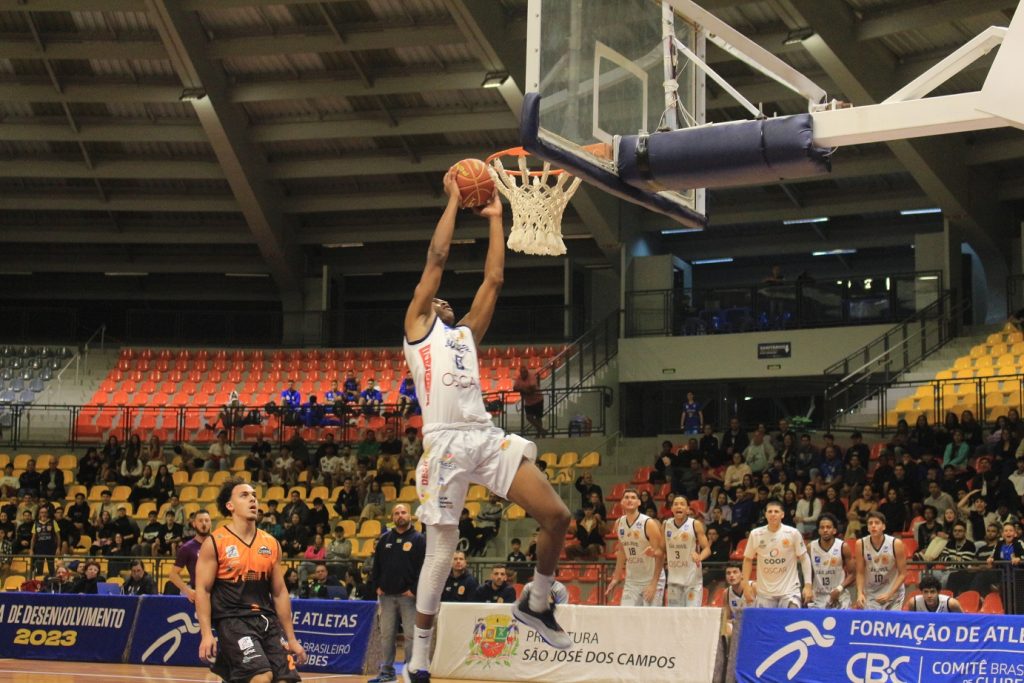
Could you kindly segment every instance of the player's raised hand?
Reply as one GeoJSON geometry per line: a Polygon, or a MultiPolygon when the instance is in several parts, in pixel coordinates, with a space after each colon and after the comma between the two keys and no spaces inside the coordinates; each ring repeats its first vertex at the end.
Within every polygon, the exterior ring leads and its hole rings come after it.
{"type": "Polygon", "coordinates": [[[480,207],[476,207],[472,210],[478,215],[487,218],[500,218],[503,212],[503,208],[499,194],[496,190],[492,196],[490,201],[486,204],[480,207]]]}
{"type": "Polygon", "coordinates": [[[448,195],[450,203],[452,201],[462,204],[460,202],[461,199],[459,188],[456,181],[457,172],[454,166],[446,172],[443,181],[444,192],[448,195]]]}

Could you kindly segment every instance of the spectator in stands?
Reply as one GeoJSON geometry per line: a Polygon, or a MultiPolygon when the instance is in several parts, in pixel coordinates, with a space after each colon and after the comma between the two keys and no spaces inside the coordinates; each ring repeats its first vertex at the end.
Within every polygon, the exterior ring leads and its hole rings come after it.
{"type": "Polygon", "coordinates": [[[870,449],[863,441],[862,435],[859,431],[855,431],[850,434],[851,444],[847,449],[845,455],[845,462],[848,464],[852,456],[856,455],[859,459],[860,463],[864,465],[869,462],[871,453],[870,449]]]}
{"type": "Polygon", "coordinates": [[[928,488],[929,496],[922,501],[925,507],[931,506],[935,509],[936,517],[940,517],[947,508],[957,508],[956,503],[949,494],[942,491],[939,482],[933,480],[928,482],[928,488]]]}
{"type": "Polygon", "coordinates": [[[192,445],[183,442],[179,442],[171,449],[174,453],[182,458],[182,463],[191,475],[198,469],[203,467],[204,459],[200,451],[192,445]]]}
{"type": "Polygon", "coordinates": [[[363,438],[358,442],[356,452],[358,462],[369,465],[370,463],[374,463],[380,452],[380,444],[377,440],[374,430],[370,429],[366,429],[363,434],[363,438]]]}
{"type": "Polygon", "coordinates": [[[17,514],[20,516],[26,511],[30,512],[31,517],[35,520],[39,506],[36,501],[36,497],[30,493],[26,493],[22,495],[22,500],[17,509],[17,514]]]}
{"type": "Polygon", "coordinates": [[[118,532],[122,535],[125,550],[125,554],[133,554],[140,539],[140,532],[138,526],[131,518],[127,516],[127,511],[125,507],[118,507],[117,513],[113,520],[113,524],[118,532]]]}
{"type": "Polygon", "coordinates": [[[421,414],[421,410],[416,392],[414,379],[408,373],[403,379],[399,386],[398,405],[398,411],[404,417],[408,417],[421,414]]]}
{"type": "Polygon", "coordinates": [[[959,469],[965,468],[971,452],[970,446],[965,440],[964,432],[960,429],[955,429],[952,433],[952,441],[944,448],[943,466],[951,465],[959,469]]]}
{"type": "Polygon", "coordinates": [[[522,364],[513,385],[513,390],[520,393],[523,403],[523,416],[536,431],[538,439],[546,437],[547,433],[543,425],[544,405],[544,395],[540,388],[540,382],[538,374],[528,368],[526,364],[522,364]]]}
{"type": "Polygon", "coordinates": [[[718,438],[714,435],[714,425],[708,423],[704,423],[703,428],[703,433],[699,443],[699,449],[704,462],[707,467],[716,468],[721,467],[724,463],[718,438]]]}
{"type": "Polygon", "coordinates": [[[79,534],[92,534],[92,526],[90,522],[90,509],[83,493],[79,492],[75,496],[74,502],[68,506],[66,515],[68,520],[72,523],[79,534]]]}
{"type": "Polygon", "coordinates": [[[378,481],[374,480],[371,483],[363,501],[363,507],[360,516],[360,523],[369,519],[385,517],[386,513],[386,500],[378,481]]]}
{"type": "Polygon", "coordinates": [[[576,542],[566,546],[566,555],[573,559],[598,559],[605,553],[604,537],[607,532],[607,528],[602,518],[594,513],[593,505],[588,501],[583,503],[582,518],[574,521],[574,537],[576,542]]]}
{"type": "Polygon", "coordinates": [[[965,410],[961,412],[960,421],[960,430],[963,434],[964,440],[972,450],[982,445],[983,441],[982,429],[980,425],[976,420],[971,410],[965,410]]]}
{"type": "Polygon", "coordinates": [[[349,402],[345,393],[341,389],[337,380],[332,381],[331,388],[325,393],[325,402],[328,409],[340,423],[344,418],[348,411],[347,404],[349,402]]]}
{"type": "Polygon", "coordinates": [[[96,477],[99,476],[99,470],[103,465],[103,458],[99,454],[95,447],[90,447],[78,462],[78,471],[76,475],[77,481],[84,486],[90,486],[96,483],[96,477]]]}
{"type": "Polygon", "coordinates": [[[880,505],[878,510],[886,516],[886,533],[890,535],[896,535],[900,534],[905,530],[907,517],[909,512],[903,495],[899,489],[891,486],[886,491],[885,500],[880,505]]]}
{"type": "Polygon", "coordinates": [[[124,458],[130,455],[134,455],[136,459],[140,461],[144,460],[143,446],[140,435],[137,432],[130,435],[127,445],[124,450],[124,458]]]}
{"type": "Polygon", "coordinates": [[[301,419],[303,424],[307,427],[318,427],[325,423],[327,411],[325,406],[318,402],[317,395],[310,395],[307,402],[302,405],[301,412],[301,419]]]}
{"type": "Polygon", "coordinates": [[[380,414],[380,408],[383,402],[383,397],[380,391],[376,386],[375,380],[371,378],[367,382],[367,388],[360,393],[359,402],[362,412],[366,416],[375,416],[380,414]]]}
{"type": "Polygon", "coordinates": [[[441,602],[472,602],[479,586],[475,578],[467,568],[465,553],[456,550],[453,554],[452,569],[443,589],[441,602]]]}
{"type": "Polygon", "coordinates": [[[134,487],[141,477],[143,473],[143,462],[141,458],[137,456],[135,450],[130,446],[126,450],[125,455],[119,466],[118,473],[117,482],[122,485],[134,487]]]}
{"type": "Polygon", "coordinates": [[[98,523],[94,523],[95,534],[93,538],[93,544],[90,548],[89,555],[107,555],[117,530],[113,523],[109,510],[103,509],[99,516],[98,523]]]}
{"type": "Polygon", "coordinates": [[[752,475],[751,467],[744,460],[742,452],[735,452],[731,454],[732,463],[726,470],[723,485],[727,492],[735,497],[735,492],[741,487],[744,477],[752,475]]]}
{"type": "Polygon", "coordinates": [[[50,501],[63,500],[66,496],[64,473],[57,467],[58,463],[56,459],[51,457],[48,468],[41,476],[40,489],[41,495],[50,501]]]}
{"type": "Polygon", "coordinates": [[[870,485],[864,484],[861,489],[861,495],[849,507],[847,518],[846,538],[858,538],[865,535],[867,516],[870,512],[879,511],[879,504],[873,489],[870,485]]]}
{"type": "Polygon", "coordinates": [[[38,509],[38,517],[32,526],[28,553],[33,556],[32,569],[34,574],[43,574],[44,565],[46,569],[45,575],[49,576],[54,573],[54,561],[61,544],[58,528],[50,517],[50,507],[44,505],[38,509]]]}
{"type": "Polygon", "coordinates": [[[895,480],[895,471],[892,465],[892,459],[890,453],[886,450],[882,450],[879,454],[876,466],[871,476],[871,480],[877,491],[885,491],[895,480]]]}
{"type": "Polygon", "coordinates": [[[350,566],[352,558],[352,542],[345,537],[344,527],[339,524],[334,527],[334,532],[332,537],[326,548],[326,555],[327,567],[332,576],[339,577],[344,577],[350,566]]]}
{"type": "Polygon", "coordinates": [[[122,449],[116,436],[110,435],[105,445],[104,445],[102,454],[104,462],[112,467],[116,467],[120,462],[122,458],[122,449]]]}
{"type": "Polygon", "coordinates": [[[943,532],[942,527],[939,521],[936,508],[932,505],[926,504],[922,510],[924,521],[916,526],[916,539],[918,543],[918,557],[920,557],[934,538],[940,538],[943,532]]]}
{"type": "Polygon", "coordinates": [[[160,554],[159,540],[164,530],[164,526],[158,520],[156,510],[149,510],[147,517],[147,524],[142,528],[140,536],[140,553],[144,556],[151,556],[160,554]]]}
{"type": "Polygon", "coordinates": [[[299,514],[299,519],[301,524],[306,525],[308,521],[309,513],[309,509],[305,502],[301,499],[300,493],[296,490],[292,490],[290,494],[290,499],[284,508],[283,513],[286,520],[291,520],[293,514],[299,514]]]}
{"type": "Polygon", "coordinates": [[[837,486],[828,486],[825,490],[825,501],[822,507],[822,514],[828,513],[837,518],[840,522],[842,529],[836,530],[841,532],[845,529],[845,525],[842,520],[846,520],[847,516],[847,510],[839,496],[839,490],[837,486]]]}
{"type": "Polygon", "coordinates": [[[753,433],[751,443],[743,450],[744,460],[749,466],[754,475],[760,475],[768,466],[775,456],[775,452],[771,445],[766,441],[764,432],[759,429],[753,433]]]}
{"type": "Polygon", "coordinates": [[[653,470],[649,476],[649,482],[653,484],[662,484],[673,479],[675,471],[681,467],[679,455],[673,449],[673,443],[667,440],[662,442],[662,449],[656,456],[653,465],[653,470]]]}
{"type": "Polygon", "coordinates": [[[403,466],[408,469],[415,468],[423,451],[423,444],[416,427],[407,427],[402,440],[402,450],[403,466]]]}
{"type": "Polygon", "coordinates": [[[315,530],[319,526],[324,527],[322,533],[326,534],[329,530],[329,513],[322,498],[316,497],[313,501],[313,507],[309,510],[306,523],[311,529],[315,530]]]}
{"type": "Polygon", "coordinates": [[[858,455],[854,454],[848,458],[847,463],[844,468],[843,478],[843,482],[852,491],[858,491],[868,482],[868,473],[862,466],[862,461],[858,455]]]}
{"type": "Polygon", "coordinates": [[[16,529],[14,544],[14,552],[19,554],[23,553],[30,554],[32,542],[32,538],[34,526],[34,519],[32,513],[28,510],[24,510],[21,514],[19,518],[21,520],[16,529]]]}
{"type": "Polygon", "coordinates": [[[170,498],[175,492],[175,486],[173,477],[169,471],[167,465],[161,465],[158,469],[153,486],[153,494],[158,508],[162,507],[170,498]]]}
{"type": "Polygon", "coordinates": [[[327,566],[323,563],[318,563],[315,568],[313,578],[304,591],[304,597],[314,599],[339,599],[344,600],[348,599],[348,593],[346,588],[336,579],[330,575],[327,566]]]}
{"type": "Polygon", "coordinates": [[[77,530],[72,522],[65,517],[64,510],[59,505],[52,508],[52,513],[55,527],[59,535],[60,541],[57,554],[65,556],[70,555],[72,551],[79,543],[81,534],[77,530]]]}
{"type": "Polygon", "coordinates": [[[285,409],[289,409],[292,411],[298,411],[302,404],[301,395],[295,387],[295,383],[294,380],[290,380],[286,389],[282,391],[281,395],[282,405],[285,409]]]}
{"type": "Polygon", "coordinates": [[[510,604],[515,602],[516,598],[515,588],[507,582],[507,568],[502,563],[492,568],[491,578],[479,586],[474,596],[473,602],[510,604]]]}
{"type": "Polygon", "coordinates": [[[26,470],[19,476],[19,495],[30,495],[34,498],[39,497],[42,478],[40,473],[36,469],[36,464],[34,460],[30,459],[26,465],[26,470]]]}
{"type": "Polygon", "coordinates": [[[300,583],[305,583],[308,578],[309,572],[315,570],[316,566],[326,560],[326,548],[323,535],[316,533],[312,537],[312,541],[306,547],[303,554],[304,561],[299,564],[298,569],[300,583]]]}
{"type": "Polygon", "coordinates": [[[361,391],[359,382],[353,370],[347,370],[343,388],[346,399],[349,403],[354,403],[358,401],[361,391]]]}
{"type": "Polygon", "coordinates": [[[168,511],[164,517],[164,522],[161,526],[160,533],[158,537],[158,553],[164,555],[176,555],[178,548],[182,542],[183,530],[182,525],[176,522],[173,512],[168,511]]]}
{"type": "Polygon", "coordinates": [[[770,274],[763,279],[762,282],[769,285],[776,285],[785,283],[785,278],[779,265],[775,264],[771,266],[770,274]]]}
{"type": "Polygon", "coordinates": [[[98,583],[105,581],[105,577],[101,576],[99,564],[96,561],[90,560],[84,564],[84,569],[83,573],[76,581],[71,592],[82,594],[98,594],[98,583]]]}
{"type": "Polygon", "coordinates": [[[589,499],[592,493],[597,492],[599,499],[603,498],[601,487],[593,482],[593,477],[591,472],[587,470],[576,479],[574,486],[584,500],[589,499]]]}
{"type": "Polygon", "coordinates": [[[653,499],[649,491],[645,489],[640,492],[640,505],[638,509],[641,514],[645,514],[656,519],[658,518],[658,511],[656,502],[653,499]]]}
{"type": "Polygon", "coordinates": [[[157,594],[157,589],[156,584],[151,575],[147,572],[141,560],[132,560],[130,567],[130,578],[122,585],[122,594],[127,595],[153,595],[157,594]]]}
{"type": "Polygon", "coordinates": [[[491,493],[487,502],[482,505],[480,510],[476,517],[475,523],[477,530],[477,537],[475,546],[476,554],[483,555],[488,542],[497,536],[504,510],[501,504],[501,499],[497,494],[491,493]]]}
{"type": "Polygon", "coordinates": [[[1017,457],[1021,443],[1014,439],[1011,431],[1006,428],[995,430],[993,437],[990,441],[988,447],[988,453],[998,458],[1007,459],[1011,459],[1017,457]]]}
{"type": "Polygon", "coordinates": [[[13,464],[9,463],[4,468],[4,474],[0,481],[0,497],[7,498],[17,495],[20,488],[20,484],[19,479],[13,476],[13,464]]]}
{"type": "Polygon", "coordinates": [[[794,517],[795,526],[804,536],[813,535],[817,528],[817,524],[822,510],[822,504],[821,499],[816,496],[815,490],[813,484],[808,484],[804,486],[802,498],[798,500],[794,517]]]}
{"type": "Polygon", "coordinates": [[[403,478],[401,464],[397,454],[382,452],[377,459],[376,468],[377,472],[376,481],[382,485],[389,484],[397,488],[401,487],[403,478]]]}
{"type": "Polygon", "coordinates": [[[344,519],[348,519],[357,516],[361,510],[361,506],[358,492],[354,486],[351,477],[345,477],[342,481],[337,497],[333,506],[334,511],[344,519]]]}
{"type": "Polygon", "coordinates": [[[147,465],[143,469],[141,477],[138,479],[129,496],[129,500],[136,509],[143,500],[150,500],[155,498],[155,476],[151,467],[147,465]]]}
{"type": "Polygon", "coordinates": [[[722,442],[722,448],[726,456],[731,460],[734,453],[743,453],[749,444],[749,439],[745,431],[741,429],[739,418],[734,417],[730,419],[729,428],[723,435],[722,442]]]}
{"type": "Polygon", "coordinates": [[[172,493],[167,501],[166,508],[162,510],[165,513],[169,512],[174,514],[175,522],[184,526],[186,522],[186,517],[185,506],[180,501],[179,497],[176,493],[172,493]]]}
{"type": "Polygon", "coordinates": [[[282,543],[282,547],[285,553],[289,557],[297,557],[303,554],[308,546],[308,541],[309,535],[298,513],[297,512],[285,517],[286,521],[282,543]]]}
{"type": "Polygon", "coordinates": [[[225,471],[230,469],[231,463],[232,448],[228,441],[228,433],[224,430],[220,430],[217,435],[217,441],[211,444],[208,452],[209,458],[204,465],[205,469],[212,471],[225,471]]]}
{"type": "Polygon", "coordinates": [[[844,468],[842,460],[838,454],[838,448],[831,446],[823,449],[824,458],[821,462],[818,469],[820,476],[825,484],[838,487],[841,486],[844,480],[844,468]]]}
{"type": "Polygon", "coordinates": [[[946,570],[943,574],[948,587],[956,594],[968,589],[974,578],[974,574],[970,572],[967,563],[975,561],[977,554],[977,549],[974,543],[967,538],[967,524],[959,519],[953,526],[947,545],[939,559],[946,565],[946,570]]]}

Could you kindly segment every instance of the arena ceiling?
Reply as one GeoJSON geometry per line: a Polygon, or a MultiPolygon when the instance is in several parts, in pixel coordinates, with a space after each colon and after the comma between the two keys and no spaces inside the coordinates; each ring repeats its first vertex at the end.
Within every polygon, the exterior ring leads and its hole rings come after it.
{"type": "MultiPolygon", "coordinates": [[[[288,308],[301,307],[306,278],[319,276],[327,265],[336,278],[385,274],[377,293],[402,285],[418,271],[442,200],[441,173],[454,161],[515,145],[524,61],[527,0],[0,0],[0,281],[8,298],[143,292],[168,297],[215,293],[224,298],[280,298],[288,308]],[[501,88],[482,88],[485,75],[498,70],[513,74],[501,88]],[[207,96],[190,101],[199,87],[207,96]]],[[[648,231],[651,244],[684,258],[807,259],[812,251],[858,248],[875,270],[910,259],[913,234],[941,229],[941,216],[901,216],[899,211],[939,207],[956,220],[980,255],[1005,261],[1024,194],[1024,132],[1002,130],[842,149],[831,178],[718,191],[710,195],[711,228],[704,233],[662,237],[667,219],[633,210],[594,191],[582,191],[564,219],[570,253],[577,265],[617,268],[624,225],[648,231]],[[783,225],[783,221],[829,216],[829,224],[783,225]]],[[[703,5],[809,76],[835,96],[859,104],[878,102],[988,26],[1007,24],[1018,0],[703,0],[703,5]],[[792,32],[812,28],[816,40],[789,41],[792,32]]],[[[784,88],[710,47],[710,61],[766,113],[791,114],[807,108],[784,88]]],[[[453,251],[451,269],[480,269],[486,225],[466,220],[453,251]]],[[[986,58],[945,85],[936,95],[979,89],[991,60],[986,58]]],[[[744,116],[726,94],[709,83],[708,118],[720,121],[744,116]]],[[[508,267],[561,272],[556,260],[512,255],[508,267]]],[[[829,267],[852,269],[849,259],[829,267]]]]}

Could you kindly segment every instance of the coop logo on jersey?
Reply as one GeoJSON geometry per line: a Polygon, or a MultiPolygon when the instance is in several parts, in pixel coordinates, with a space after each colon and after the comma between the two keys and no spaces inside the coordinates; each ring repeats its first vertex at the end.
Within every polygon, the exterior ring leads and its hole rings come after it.
{"type": "Polygon", "coordinates": [[[474,627],[472,637],[468,647],[469,653],[465,661],[467,665],[474,666],[478,665],[485,669],[495,666],[511,666],[511,659],[517,654],[519,647],[519,629],[517,624],[510,615],[492,615],[487,617],[478,619],[474,627]]]}
{"type": "Polygon", "coordinates": [[[271,551],[269,547],[265,545],[261,545],[257,552],[261,555],[271,556],[271,551]]]}

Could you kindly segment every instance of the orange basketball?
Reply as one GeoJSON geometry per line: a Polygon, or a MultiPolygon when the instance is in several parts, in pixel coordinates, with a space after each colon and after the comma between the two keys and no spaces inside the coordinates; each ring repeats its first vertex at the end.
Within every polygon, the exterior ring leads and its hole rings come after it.
{"type": "Polygon", "coordinates": [[[456,163],[453,167],[456,172],[456,181],[460,194],[460,205],[465,208],[482,206],[490,202],[495,191],[494,182],[485,163],[478,159],[465,159],[456,163]]]}

